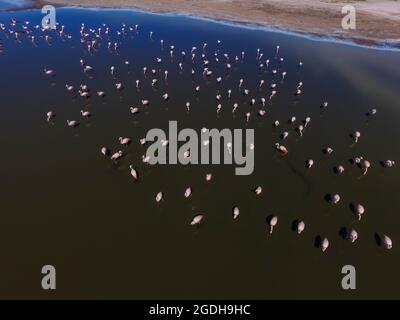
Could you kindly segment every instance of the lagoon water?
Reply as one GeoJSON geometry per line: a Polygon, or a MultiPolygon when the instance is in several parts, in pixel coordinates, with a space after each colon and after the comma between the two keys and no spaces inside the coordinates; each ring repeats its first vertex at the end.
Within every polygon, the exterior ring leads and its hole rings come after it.
{"type": "Polygon", "coordinates": [[[0,0],[0,10],[9,10],[21,8],[29,5],[29,0],[0,0]]]}
{"type": "MultiPolygon", "coordinates": [[[[399,160],[400,78],[400,52],[357,47],[346,44],[317,41],[280,33],[239,27],[176,15],[157,15],[125,10],[58,9],[56,18],[74,38],[65,41],[52,32],[49,46],[37,30],[37,47],[22,34],[20,43],[0,30],[0,114],[1,176],[0,193],[0,298],[400,298],[400,227],[399,168],[386,169],[379,165],[380,160],[399,160]],[[177,120],[179,128],[255,128],[255,172],[249,176],[234,176],[234,166],[150,166],[142,164],[141,157],[147,148],[137,142],[152,128],[168,129],[168,120],[177,120]],[[207,53],[211,61],[214,50],[234,56],[246,51],[245,61],[235,63],[228,73],[221,64],[210,63],[215,76],[208,80],[190,74],[191,64],[188,58],[182,73],[177,66],[180,57],[169,60],[169,45],[175,45],[176,53],[197,46],[200,52],[204,42],[208,43],[207,53]],[[113,41],[121,42],[118,54],[108,51],[104,43],[90,56],[79,40],[80,23],[95,29],[105,22],[111,29],[113,41]],[[267,107],[266,117],[255,116],[260,104],[250,107],[248,98],[268,96],[274,67],[288,72],[284,82],[277,77],[278,93],[267,107]],[[120,135],[134,139],[123,159],[116,165],[101,156],[100,149],[104,144],[116,152],[120,135]],[[162,69],[170,72],[167,84],[160,73],[157,88],[150,88],[151,77],[143,78],[142,67],[155,68],[155,57],[163,57],[162,69]],[[48,264],[55,265],[57,272],[57,290],[49,293],[41,289],[41,267],[48,264]],[[107,94],[105,100],[93,95],[88,101],[65,91],[66,82],[73,85],[88,84],[92,91],[104,90],[107,94]],[[354,265],[357,271],[357,290],[344,291],[341,287],[343,265],[354,265]],[[312,119],[303,137],[299,137],[287,122],[293,115],[300,121],[309,115],[312,119]],[[371,161],[372,167],[365,177],[348,159],[361,155],[371,161]],[[285,157],[272,148],[283,131],[290,131],[289,137],[284,143],[291,151],[285,157]],[[271,62],[268,72],[259,71],[255,55],[258,47],[271,62]],[[391,251],[377,245],[375,234],[389,234],[395,244],[391,251]],[[140,26],[138,35],[130,33],[118,39],[116,32],[123,23],[140,26]],[[357,229],[359,238],[354,245],[340,236],[342,227],[357,229]],[[351,203],[362,203],[367,209],[362,221],[357,221],[349,207],[351,203]],[[317,235],[330,238],[330,247],[324,255],[314,244],[317,235]],[[145,98],[151,104],[136,116],[130,115],[129,108],[145,98]],[[280,219],[273,235],[269,237],[266,216],[277,215],[280,219]],[[291,228],[295,219],[304,219],[306,231],[300,237],[291,228]],[[338,192],[343,200],[335,207],[323,198],[330,192],[338,192]],[[83,73],[78,61],[82,58],[95,69],[90,78],[83,73]],[[206,216],[199,229],[189,225],[193,216],[200,212],[206,216]],[[239,78],[244,78],[251,95],[244,97],[238,90],[239,78]],[[135,164],[141,180],[135,184],[129,174],[129,164],[135,164]],[[217,117],[215,96],[219,89],[223,93],[222,110],[217,117]],[[296,98],[293,94],[299,80],[304,83],[302,96],[296,98]],[[87,121],[80,117],[80,109],[90,110],[94,116],[87,121]],[[349,134],[357,130],[361,132],[360,143],[354,144],[349,134]],[[52,124],[45,121],[45,115],[51,109],[57,114],[52,124]],[[232,206],[240,207],[240,217],[234,222],[231,215],[232,206]],[[340,163],[346,168],[343,175],[334,174],[333,167],[340,163]],[[43,68],[53,68],[57,75],[52,79],[44,75],[43,68]],[[66,119],[79,121],[81,125],[74,129],[67,128],[66,119]],[[274,52],[277,44],[285,60],[281,66],[274,52]],[[193,187],[193,196],[188,200],[182,196],[187,186],[193,187]],[[153,198],[159,190],[164,192],[164,200],[157,204],[153,198]],[[336,151],[330,156],[324,155],[321,150],[329,145],[336,151]],[[309,157],[317,163],[310,171],[304,167],[309,157]],[[259,184],[264,192],[258,198],[251,190],[259,184]],[[374,118],[364,114],[374,106],[379,111],[374,118]],[[115,82],[123,82],[125,89],[121,94],[115,88],[115,82]],[[225,77],[221,86],[214,83],[217,74],[225,77]],[[144,84],[138,92],[133,85],[137,78],[144,84]],[[109,73],[110,65],[116,65],[116,80],[109,73]],[[168,91],[171,98],[166,104],[160,96],[168,91]],[[258,91],[258,82],[265,78],[266,88],[258,91]],[[322,112],[319,105],[329,100],[329,107],[322,112]],[[252,110],[250,122],[245,123],[245,113],[252,110]],[[210,171],[214,176],[208,184],[204,177],[210,171]],[[236,113],[231,114],[234,101],[240,105],[236,113]],[[275,129],[271,123],[279,119],[282,125],[275,129]],[[185,101],[191,101],[191,111],[186,112],[185,101]],[[165,51],[160,50],[160,38],[165,40],[165,51]],[[201,85],[200,94],[194,94],[195,85],[201,85]],[[229,102],[225,91],[234,90],[229,102]],[[149,31],[154,31],[154,41],[149,39],[149,31]],[[298,61],[304,61],[303,69],[298,69],[298,61]],[[129,68],[123,63],[126,59],[132,63],[129,68]],[[218,49],[217,39],[223,40],[218,49]]],[[[11,18],[39,25],[42,18],[40,11],[0,12],[0,23],[9,24],[11,18]]],[[[195,69],[201,68],[198,57],[195,69]]]]}

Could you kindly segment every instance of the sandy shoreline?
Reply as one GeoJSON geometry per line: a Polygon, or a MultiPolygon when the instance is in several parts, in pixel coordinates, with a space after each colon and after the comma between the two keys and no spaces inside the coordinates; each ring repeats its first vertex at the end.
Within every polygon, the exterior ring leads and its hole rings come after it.
{"type": "Polygon", "coordinates": [[[35,8],[46,3],[58,6],[70,6],[110,8],[133,8],[155,12],[172,12],[188,14],[207,18],[252,24],[291,31],[306,34],[352,40],[358,43],[369,44],[380,42],[400,42],[400,1],[392,0],[367,0],[363,1],[335,0],[203,0],[165,0],[161,1],[153,0],[33,0],[35,8]],[[341,26],[342,15],[341,10],[345,4],[355,5],[357,12],[357,30],[344,30],[341,26]]]}

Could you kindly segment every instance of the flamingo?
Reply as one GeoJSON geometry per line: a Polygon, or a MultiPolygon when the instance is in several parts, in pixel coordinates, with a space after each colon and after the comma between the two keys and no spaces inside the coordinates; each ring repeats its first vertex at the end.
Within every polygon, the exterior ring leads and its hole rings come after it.
{"type": "Polygon", "coordinates": [[[277,225],[278,221],[278,217],[276,216],[272,216],[269,221],[269,233],[272,234],[273,232],[274,227],[277,225]]]}
{"type": "Polygon", "coordinates": [[[288,150],[285,146],[281,145],[278,143],[276,143],[275,146],[275,148],[279,151],[284,154],[288,154],[289,151],[288,150]]]}
{"type": "Polygon", "coordinates": [[[55,116],[55,113],[51,111],[49,111],[48,113],[47,111],[46,118],[47,116],[47,121],[50,122],[52,118],[56,117],[55,116]]]}
{"type": "Polygon", "coordinates": [[[254,189],[254,193],[257,195],[260,195],[262,192],[262,188],[263,187],[259,186],[254,189]]]}
{"type": "Polygon", "coordinates": [[[314,165],[314,161],[311,159],[309,160],[308,160],[306,164],[307,168],[309,168],[309,169],[314,165]]]}
{"type": "Polygon", "coordinates": [[[297,225],[297,233],[300,234],[304,231],[305,227],[305,223],[303,221],[299,221],[297,225]]]}
{"type": "Polygon", "coordinates": [[[296,129],[296,130],[300,136],[303,136],[304,128],[304,126],[303,125],[299,125],[296,129]]]}
{"type": "Polygon", "coordinates": [[[127,138],[119,137],[118,140],[119,141],[121,145],[126,146],[130,144],[131,143],[131,139],[129,138],[127,138]]]}
{"type": "Polygon", "coordinates": [[[145,163],[149,163],[150,159],[150,156],[144,156],[143,154],[142,158],[142,162],[145,163]]]}
{"type": "Polygon", "coordinates": [[[163,198],[163,193],[162,192],[158,192],[155,198],[156,202],[160,202],[163,198]]]}
{"type": "Polygon", "coordinates": [[[329,240],[326,238],[324,238],[321,243],[321,248],[322,252],[325,252],[329,246],[329,240]]]}
{"type": "Polygon", "coordinates": [[[261,103],[264,108],[266,104],[266,100],[263,96],[260,100],[261,103]]]}
{"type": "Polygon", "coordinates": [[[251,114],[250,112],[247,112],[245,116],[246,118],[246,122],[248,122],[251,114]]]}
{"type": "Polygon", "coordinates": [[[135,107],[130,107],[130,111],[132,115],[133,113],[133,115],[139,113],[139,108],[135,107]]]}
{"type": "Polygon", "coordinates": [[[232,114],[233,113],[234,113],[238,107],[238,105],[236,102],[233,106],[232,114]]]}
{"type": "Polygon", "coordinates": [[[101,150],[101,154],[105,156],[109,156],[110,154],[110,150],[106,147],[102,147],[101,150]]]}
{"type": "Polygon", "coordinates": [[[93,67],[92,67],[88,65],[86,65],[83,70],[85,73],[88,72],[93,71],[93,67]]]}
{"type": "Polygon", "coordinates": [[[82,111],[80,111],[82,116],[86,118],[87,118],[91,117],[91,113],[88,111],[80,110],[82,111]]]}
{"type": "Polygon", "coordinates": [[[119,151],[115,153],[109,158],[113,161],[116,161],[122,157],[123,156],[123,152],[121,151],[119,151]]]}
{"type": "Polygon", "coordinates": [[[395,165],[395,161],[391,160],[388,160],[384,161],[384,167],[387,168],[391,168],[395,165]]]}
{"type": "Polygon", "coordinates": [[[138,179],[138,174],[135,168],[131,165],[129,167],[131,171],[130,172],[131,175],[134,179],[135,180],[137,181],[138,179]]]}
{"type": "Polygon", "coordinates": [[[183,197],[188,198],[192,195],[192,189],[193,188],[189,187],[185,190],[184,195],[185,196],[183,197]]]}
{"type": "Polygon", "coordinates": [[[340,202],[340,198],[341,199],[339,194],[331,194],[330,197],[330,202],[333,204],[338,204],[340,202]]]}
{"type": "Polygon", "coordinates": [[[73,128],[78,126],[79,124],[77,121],[73,120],[69,121],[71,120],[67,120],[67,123],[68,127],[69,127],[73,128]]]}
{"type": "Polygon", "coordinates": [[[266,112],[265,110],[259,110],[258,113],[259,116],[265,116],[266,112]]]}
{"type": "Polygon", "coordinates": [[[46,75],[51,76],[55,76],[55,74],[54,70],[50,69],[44,69],[45,76],[46,75]]]}
{"type": "Polygon", "coordinates": [[[352,135],[353,139],[354,139],[355,143],[357,143],[359,138],[360,138],[361,134],[359,131],[355,131],[352,135]]]}
{"type": "Polygon", "coordinates": [[[392,240],[387,235],[383,235],[383,240],[382,242],[385,248],[387,249],[391,249],[393,245],[392,240]]]}
{"type": "Polygon", "coordinates": [[[339,174],[342,174],[344,171],[345,170],[343,166],[341,165],[337,165],[339,166],[335,167],[335,171],[339,174]]]}
{"type": "Polygon", "coordinates": [[[348,238],[353,244],[358,238],[358,234],[356,230],[354,229],[352,229],[348,234],[348,238]]]}
{"type": "Polygon", "coordinates": [[[89,98],[90,97],[90,93],[88,91],[84,91],[80,90],[78,91],[80,96],[85,98],[89,98]]]}
{"type": "Polygon", "coordinates": [[[240,213],[239,208],[235,206],[234,208],[233,206],[232,212],[232,216],[235,221],[238,217],[240,213]]]}
{"type": "Polygon", "coordinates": [[[362,160],[361,163],[361,168],[363,175],[366,175],[367,174],[368,170],[371,166],[371,163],[367,160],[362,160]]]}
{"type": "Polygon", "coordinates": [[[204,215],[202,214],[196,214],[198,215],[194,216],[190,223],[190,225],[195,226],[199,226],[202,221],[204,217],[204,215]]]}
{"type": "Polygon", "coordinates": [[[358,220],[360,221],[362,217],[365,212],[365,209],[363,205],[359,204],[358,203],[355,207],[355,213],[357,217],[358,220]]]}

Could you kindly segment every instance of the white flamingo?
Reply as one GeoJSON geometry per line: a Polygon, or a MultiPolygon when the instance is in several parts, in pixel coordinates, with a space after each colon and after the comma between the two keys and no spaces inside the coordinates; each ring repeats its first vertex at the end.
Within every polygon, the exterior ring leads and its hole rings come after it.
{"type": "Polygon", "coordinates": [[[297,233],[300,234],[304,231],[305,227],[305,223],[303,221],[299,221],[297,225],[297,233]]]}
{"type": "Polygon", "coordinates": [[[127,138],[119,137],[118,140],[121,145],[126,146],[130,144],[131,143],[131,139],[129,138],[127,138]]]}
{"type": "Polygon", "coordinates": [[[393,243],[390,237],[386,236],[388,235],[383,235],[383,240],[382,242],[385,248],[387,249],[391,249],[393,245],[393,243]]]}
{"type": "Polygon", "coordinates": [[[235,206],[232,210],[232,216],[235,221],[238,217],[240,213],[239,208],[235,206]]]}
{"type": "Polygon", "coordinates": [[[158,192],[155,198],[156,202],[160,202],[163,198],[163,193],[162,192],[158,192]]]}
{"type": "Polygon", "coordinates": [[[322,252],[325,252],[329,246],[329,240],[326,238],[324,238],[321,243],[321,248],[322,252]]]}
{"type": "Polygon", "coordinates": [[[361,220],[362,217],[365,212],[365,209],[363,205],[359,204],[358,203],[355,207],[355,212],[358,220],[361,220]]]}
{"type": "Polygon", "coordinates": [[[273,232],[274,227],[277,225],[278,221],[278,217],[276,216],[272,216],[270,220],[269,221],[269,233],[272,234],[273,232]]]}
{"type": "Polygon", "coordinates": [[[75,127],[79,125],[79,123],[77,121],[73,120],[67,120],[67,123],[68,127],[74,128],[75,127]]]}
{"type": "Polygon", "coordinates": [[[186,189],[184,193],[184,197],[186,198],[189,198],[192,194],[192,189],[193,188],[190,187],[186,188],[186,189]]]}
{"type": "Polygon", "coordinates": [[[119,151],[115,153],[109,158],[113,161],[116,161],[122,157],[123,156],[123,152],[121,151],[119,151]]]}
{"type": "Polygon", "coordinates": [[[106,147],[102,147],[101,150],[101,154],[105,156],[108,156],[110,154],[110,150],[106,147]]]}
{"type": "Polygon", "coordinates": [[[131,175],[134,179],[135,180],[137,181],[138,179],[138,173],[135,168],[131,165],[129,166],[130,170],[130,173],[131,175]]]}
{"type": "Polygon", "coordinates": [[[195,216],[194,216],[190,223],[190,225],[195,226],[199,226],[202,221],[204,217],[204,215],[203,214],[199,214],[195,216]]]}
{"type": "Polygon", "coordinates": [[[46,113],[47,121],[49,122],[55,117],[55,113],[51,111],[50,111],[46,113]]]}
{"type": "Polygon", "coordinates": [[[84,118],[88,118],[91,117],[91,113],[88,111],[81,110],[81,112],[80,110],[81,114],[84,118]]]}
{"type": "Polygon", "coordinates": [[[358,234],[356,230],[354,229],[352,229],[348,234],[348,238],[353,244],[358,238],[358,234]]]}

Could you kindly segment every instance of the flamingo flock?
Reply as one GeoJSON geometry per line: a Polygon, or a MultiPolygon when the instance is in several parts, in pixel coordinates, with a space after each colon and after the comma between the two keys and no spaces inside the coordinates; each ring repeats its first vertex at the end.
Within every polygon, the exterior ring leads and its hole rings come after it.
{"type": "MultiPolygon", "coordinates": [[[[84,75],[93,77],[104,72],[111,78],[116,92],[139,89],[145,86],[157,87],[161,81],[167,82],[175,74],[166,68],[165,61],[169,59],[178,72],[177,78],[186,73],[190,74],[194,82],[193,89],[194,94],[198,94],[202,89],[201,82],[213,81],[215,86],[215,113],[220,114],[227,109],[233,114],[245,109],[243,120],[246,124],[256,116],[260,119],[267,116],[275,98],[280,92],[280,86],[290,75],[288,71],[284,71],[285,58],[280,56],[282,49],[279,45],[275,46],[272,55],[267,59],[267,53],[260,49],[255,52],[242,51],[237,53],[224,52],[223,40],[217,40],[215,44],[217,49],[213,52],[209,49],[210,45],[206,42],[199,46],[194,45],[188,50],[178,50],[174,44],[167,45],[166,39],[158,39],[154,32],[144,34],[139,25],[122,24],[116,31],[105,24],[92,28],[82,23],[79,29],[79,40],[86,56],[95,55],[104,48],[112,55],[118,56],[124,45],[124,40],[127,35],[139,36],[139,34],[148,38],[149,43],[159,42],[159,51],[152,66],[138,66],[142,71],[133,83],[123,83],[118,76],[125,71],[109,64],[108,70],[99,70],[93,65],[89,65],[83,58],[76,62],[84,75]],[[265,78],[260,81],[255,89],[248,87],[249,79],[242,78],[237,81],[236,87],[223,88],[226,77],[218,73],[217,66],[222,66],[228,76],[233,67],[238,68],[245,59],[253,59],[257,62],[253,73],[262,73],[271,79],[270,85],[265,78]],[[263,93],[263,97],[257,99],[252,94],[257,91],[263,93]],[[246,103],[240,103],[236,100],[238,95],[246,99],[246,103]],[[270,66],[276,62],[276,67],[270,66]]],[[[74,39],[73,35],[68,33],[64,25],[57,24],[56,30],[52,31],[44,29],[39,25],[33,26],[27,21],[12,20],[9,25],[0,23],[0,30],[8,37],[12,37],[21,42],[24,36],[37,47],[41,41],[50,46],[56,37],[66,41],[74,39]]],[[[288,119],[276,119],[270,124],[277,129],[285,122],[295,126],[293,131],[283,131],[280,135],[280,140],[270,146],[273,151],[279,153],[283,162],[290,151],[284,143],[293,136],[307,138],[307,129],[316,121],[309,116],[299,119],[294,115],[288,119]]],[[[66,91],[85,100],[92,99],[92,93],[103,100],[114,92],[106,92],[101,88],[91,88],[85,83],[76,84],[64,83],[66,91]]],[[[122,160],[127,151],[127,146],[134,142],[131,138],[122,136],[115,139],[120,146],[114,151],[105,146],[100,148],[101,155],[114,163],[122,160]]],[[[142,95],[137,105],[127,105],[127,114],[139,118],[142,110],[152,107],[152,101],[142,95]]],[[[360,170],[361,175],[367,175],[373,168],[372,163],[364,155],[357,155],[352,160],[353,165],[360,170]]],[[[82,109],[78,114],[82,119],[64,120],[68,128],[78,131],[80,122],[97,116],[90,111],[82,109]]],[[[279,215],[272,215],[266,218],[266,232],[270,236],[279,231],[279,215]]],[[[355,220],[359,222],[364,219],[367,209],[361,204],[354,204],[352,208],[355,220]]],[[[189,225],[199,227],[205,222],[206,214],[198,213],[189,221],[189,225]]],[[[340,193],[329,193],[325,200],[334,206],[343,201],[340,193]]],[[[304,82],[300,81],[293,89],[293,96],[299,100],[306,89],[304,82]]],[[[130,164],[128,173],[134,182],[139,182],[142,178],[136,166],[130,164]]],[[[49,66],[44,66],[41,70],[44,77],[53,78],[62,76],[49,66]]],[[[322,252],[326,252],[332,242],[326,237],[321,237],[317,244],[322,252]]],[[[300,235],[307,231],[305,221],[297,220],[294,232],[300,235]]],[[[355,243],[359,237],[358,232],[352,227],[345,236],[351,243],[355,243]]],[[[392,240],[388,235],[382,234],[380,238],[384,248],[391,249],[393,245],[392,240]]],[[[318,162],[305,156],[305,170],[312,170],[318,166],[318,162]]],[[[359,130],[347,133],[356,144],[364,137],[359,130]]],[[[234,205],[230,214],[234,221],[239,221],[241,212],[238,205],[234,205]]],[[[153,195],[155,202],[160,203],[168,198],[162,190],[153,195]]],[[[47,122],[55,123],[57,118],[55,112],[51,110],[44,115],[47,122]]],[[[249,192],[253,192],[255,196],[261,196],[264,187],[260,186],[249,186],[249,192]]],[[[182,112],[189,113],[195,104],[188,99],[182,107],[182,112]]],[[[395,167],[395,160],[382,160],[381,165],[387,169],[395,167]]],[[[193,188],[188,186],[182,196],[189,201],[193,194],[193,188]]],[[[169,92],[162,92],[159,98],[166,103],[173,98],[169,92]]],[[[327,156],[333,155],[334,150],[330,145],[321,150],[327,156]]],[[[333,168],[336,174],[343,174],[346,169],[340,164],[333,168]]],[[[318,106],[322,111],[330,108],[328,101],[321,99],[322,103],[318,106]]],[[[366,116],[372,117],[377,114],[377,108],[372,108],[366,112],[366,116]]],[[[149,156],[142,155],[140,160],[144,163],[149,163],[149,156]]],[[[212,173],[206,173],[205,180],[211,184],[212,173]]],[[[123,64],[128,67],[136,63],[124,59],[123,64]]],[[[299,75],[304,65],[300,60],[297,64],[299,75]]],[[[145,138],[138,138],[136,142],[143,145],[147,142],[145,138]]],[[[163,147],[168,146],[168,139],[162,142],[163,147]]],[[[0,51],[5,49],[0,41],[0,51]]],[[[203,145],[208,145],[209,141],[204,141],[203,145]]]]}

